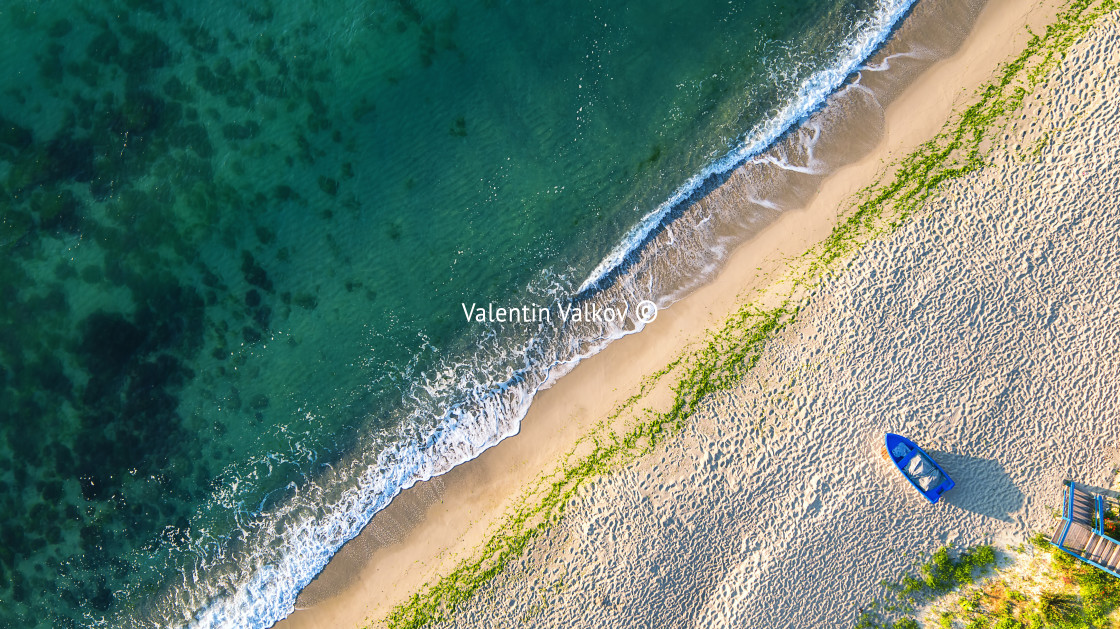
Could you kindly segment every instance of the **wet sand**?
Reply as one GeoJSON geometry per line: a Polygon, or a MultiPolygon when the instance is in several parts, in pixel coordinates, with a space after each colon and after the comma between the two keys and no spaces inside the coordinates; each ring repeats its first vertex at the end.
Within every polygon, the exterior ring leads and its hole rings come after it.
{"type": "MultiPolygon", "coordinates": [[[[1108,177],[1073,197],[1070,170],[1010,159],[954,186],[938,209],[862,252],[846,273],[813,296],[809,312],[780,337],[739,391],[716,398],[691,429],[635,467],[596,482],[557,528],[533,543],[519,568],[506,571],[464,610],[455,625],[506,626],[516,621],[538,626],[706,626],[710,623],[779,626],[806,621],[830,626],[849,623],[868,589],[909,561],[896,551],[921,552],[948,541],[1016,535],[1037,525],[1064,474],[1092,483],[1116,455],[1117,436],[1104,430],[1074,446],[1062,437],[1100,424],[1112,408],[1106,383],[1120,381],[1106,357],[1117,313],[1099,298],[1093,311],[1086,295],[1109,295],[1118,274],[1107,270],[1120,218],[1108,202],[1108,177]],[[884,430],[904,431],[943,461],[961,485],[939,511],[926,511],[877,456],[884,430]],[[1041,231],[1063,224],[1094,229],[1037,251],[1041,231]],[[1022,266],[1053,271],[1045,285],[1024,285],[1012,271],[1022,266]],[[1061,323],[1062,308],[1074,303],[1097,333],[1061,323]],[[1045,330],[1029,328],[1036,319],[1044,304],[1056,317],[1045,330]],[[1040,347],[1055,361],[1055,376],[1041,378],[1040,347]],[[1009,183],[1025,179],[1015,201],[1006,193],[1009,183]],[[1084,393],[1077,398],[1060,382],[1072,382],[1084,393]],[[1016,444],[1016,456],[1005,456],[1005,440],[1016,444]]],[[[862,107],[831,129],[836,162],[851,161],[820,178],[802,209],[787,212],[738,249],[715,279],[667,310],[642,333],[620,339],[539,395],[518,434],[447,474],[407,490],[350,542],[300,598],[297,611],[277,627],[348,627],[376,621],[420,586],[447,572],[475,547],[531,482],[550,470],[581,436],[638,389],[643,377],[671,360],[745,301],[781,277],[792,259],[829,234],[849,196],[881,174],[883,165],[932,136],[997,66],[1026,43],[1025,25],[1044,26],[1055,13],[1051,5],[997,0],[986,5],[962,45],[946,59],[934,59],[954,48],[952,28],[922,40],[920,28],[879,55],[895,66],[860,78],[889,103],[885,110],[862,107]],[[878,142],[849,142],[852,147],[874,147],[861,157],[843,155],[844,137],[858,137],[862,130],[880,130],[878,142]]],[[[1080,66],[1069,60],[1051,95],[1030,108],[1025,133],[1042,133],[1029,123],[1044,119],[1070,135],[1059,156],[1071,165],[1116,148],[1117,137],[1104,135],[1112,110],[1068,122],[1091,101],[1104,110],[1110,99],[1092,90],[1115,42],[1112,23],[1092,33],[1104,42],[1079,45],[1080,66]]],[[[946,22],[914,10],[932,31],[946,22]]],[[[943,3],[942,14],[968,14],[967,7],[943,3]]],[[[655,405],[669,394],[655,390],[648,400],[655,405]]]]}

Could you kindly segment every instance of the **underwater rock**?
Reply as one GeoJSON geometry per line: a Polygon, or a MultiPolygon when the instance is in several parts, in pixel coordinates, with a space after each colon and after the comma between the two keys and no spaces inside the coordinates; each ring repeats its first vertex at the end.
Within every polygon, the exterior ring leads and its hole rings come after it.
{"type": "Polygon", "coordinates": [[[84,219],[82,205],[70,190],[65,189],[54,191],[38,190],[33,193],[30,204],[31,211],[37,218],[40,229],[51,231],[63,231],[75,234],[79,233],[84,219]]]}
{"type": "Polygon", "coordinates": [[[73,27],[72,23],[68,19],[63,18],[54,21],[48,29],[48,35],[52,38],[60,38],[70,33],[73,27]]]}
{"type": "Polygon", "coordinates": [[[88,284],[99,284],[103,278],[103,273],[101,267],[94,265],[88,265],[83,268],[79,274],[82,280],[83,281],[88,284]]]}
{"type": "Polygon", "coordinates": [[[297,294],[291,299],[291,303],[301,308],[308,310],[314,310],[318,306],[317,298],[313,295],[301,292],[297,294]]]}
{"type": "Polygon", "coordinates": [[[170,48],[158,35],[152,32],[129,29],[127,36],[133,40],[129,52],[121,58],[121,66],[131,76],[144,76],[154,70],[164,67],[171,61],[172,55],[170,48]]]}
{"type": "Polygon", "coordinates": [[[214,150],[206,130],[200,123],[176,126],[168,136],[168,142],[173,147],[193,150],[200,158],[209,159],[213,156],[214,150]]]}
{"type": "Polygon", "coordinates": [[[391,241],[398,241],[401,239],[403,230],[403,223],[399,217],[389,223],[386,230],[386,234],[391,241]]]}
{"type": "Polygon", "coordinates": [[[248,344],[254,344],[260,341],[262,337],[260,333],[256,329],[246,326],[242,331],[243,340],[248,344]]]}
{"type": "MultiPolygon", "coordinates": [[[[208,66],[201,65],[196,68],[196,72],[195,76],[197,84],[204,90],[209,93],[216,96],[220,96],[237,91],[238,87],[236,76],[228,75],[222,75],[210,69],[208,66]]],[[[225,65],[220,64],[219,68],[225,68],[229,64],[229,60],[225,60],[225,65]]]]}
{"type": "Polygon", "coordinates": [[[71,398],[74,386],[66,374],[61,361],[58,357],[52,354],[46,354],[37,361],[28,366],[31,379],[36,383],[39,390],[56,395],[61,398],[71,398]]]}
{"type": "MultiPolygon", "coordinates": [[[[258,240],[264,245],[272,244],[276,239],[276,231],[264,225],[257,225],[254,230],[258,240]]],[[[262,207],[265,205],[262,201],[262,207]]]]}
{"type": "Polygon", "coordinates": [[[143,90],[137,90],[127,93],[122,107],[110,117],[109,128],[114,134],[122,135],[126,133],[135,134],[141,134],[162,126],[165,103],[153,94],[143,90]]]}
{"type": "Polygon", "coordinates": [[[271,405],[268,397],[262,394],[256,394],[250,402],[250,407],[255,410],[262,411],[266,409],[271,405]]]}
{"type": "Polygon", "coordinates": [[[3,213],[0,219],[0,243],[12,243],[17,241],[24,237],[34,226],[34,219],[30,213],[17,208],[13,208],[3,213]]]}
{"type": "Polygon", "coordinates": [[[301,198],[299,194],[290,186],[284,184],[280,184],[275,187],[273,191],[273,198],[279,201],[283,201],[300,200],[301,198]]]}
{"type": "Polygon", "coordinates": [[[93,61],[102,64],[118,64],[121,58],[121,51],[119,41],[116,35],[111,31],[106,29],[96,36],[88,45],[86,51],[86,56],[93,61]]]}
{"type": "Polygon", "coordinates": [[[113,592],[102,583],[98,588],[96,593],[90,601],[91,605],[96,609],[103,612],[110,609],[115,599],[113,592]]]}
{"type": "Polygon", "coordinates": [[[207,55],[213,54],[217,52],[219,41],[203,26],[199,24],[185,24],[181,27],[180,31],[187,43],[197,51],[207,55]]]}
{"type": "Polygon", "coordinates": [[[286,98],[293,95],[293,88],[288,81],[281,77],[277,76],[273,76],[268,78],[257,80],[254,85],[259,93],[270,98],[281,99],[286,98]]]}
{"type": "Polygon", "coordinates": [[[190,100],[190,92],[186,85],[176,76],[173,76],[163,83],[163,87],[164,93],[170,98],[176,100],[190,100]]]}
{"type": "Polygon", "coordinates": [[[26,150],[31,145],[33,138],[31,131],[0,115],[0,145],[12,149],[17,152],[26,150]]]}
{"type": "Polygon", "coordinates": [[[49,503],[54,504],[58,502],[62,495],[62,483],[56,480],[44,483],[40,493],[43,499],[49,503]]]}
{"type": "Polygon", "coordinates": [[[250,252],[242,251],[242,264],[241,269],[246,282],[268,292],[273,292],[273,285],[266,272],[256,261],[250,252]]]}
{"type": "Polygon", "coordinates": [[[338,193],[339,187],[337,180],[324,176],[320,176],[318,179],[318,185],[323,192],[334,197],[338,193]]]}
{"type": "Polygon", "coordinates": [[[260,124],[254,121],[250,121],[243,123],[230,123],[223,125],[222,130],[223,136],[228,140],[246,140],[255,138],[258,134],[260,130],[260,124]]]}
{"type": "Polygon", "coordinates": [[[317,91],[313,89],[309,89],[307,93],[307,101],[314,115],[320,117],[327,117],[327,106],[317,91]]]}
{"type": "Polygon", "coordinates": [[[355,105],[352,111],[352,119],[356,122],[361,122],[365,117],[373,114],[376,110],[375,103],[371,102],[366,98],[362,97],[357,105],[355,105]]]}
{"type": "Polygon", "coordinates": [[[56,83],[63,80],[66,70],[65,66],[62,60],[62,56],[65,49],[62,45],[56,42],[52,42],[48,45],[45,53],[39,57],[39,70],[41,78],[50,83],[56,83]]]}
{"type": "Polygon", "coordinates": [[[71,180],[81,182],[90,182],[94,175],[94,162],[95,152],[93,142],[88,138],[74,137],[72,130],[64,129],[60,134],[49,142],[46,147],[47,171],[52,179],[59,181],[71,180]]]}
{"type": "Polygon", "coordinates": [[[99,311],[88,316],[79,327],[82,331],[82,337],[77,349],[77,354],[83,365],[92,374],[99,374],[110,377],[121,377],[126,373],[144,345],[148,342],[148,333],[135,325],[119,313],[110,313],[99,311]]]}
{"type": "Polygon", "coordinates": [[[453,137],[466,137],[467,135],[465,116],[458,116],[454,121],[449,132],[453,137]]]}
{"type": "Polygon", "coordinates": [[[272,311],[268,306],[262,306],[254,310],[253,315],[254,321],[259,325],[262,330],[266,330],[270,327],[272,311]]]}

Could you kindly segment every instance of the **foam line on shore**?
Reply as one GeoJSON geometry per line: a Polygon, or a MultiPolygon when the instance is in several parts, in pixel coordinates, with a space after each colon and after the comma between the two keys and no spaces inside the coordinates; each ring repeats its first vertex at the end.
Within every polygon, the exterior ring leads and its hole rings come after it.
{"type": "MultiPolygon", "coordinates": [[[[552,489],[538,505],[528,506],[510,516],[505,527],[486,543],[481,556],[462,563],[452,574],[397,609],[390,618],[391,626],[416,626],[445,619],[457,601],[466,600],[492,576],[493,565],[503,566],[560,517],[563,506],[586,481],[616,468],[651,448],[659,435],[662,439],[698,410],[708,394],[736,385],[757,359],[758,345],[794,319],[808,296],[797,292],[775,309],[765,309],[749,304],[735,313],[707,344],[674,364],[681,367],[671,410],[655,414],[625,434],[598,434],[586,441],[601,444],[578,460],[566,459],[562,479],[550,478],[552,489]]],[[[980,97],[973,105],[958,113],[934,139],[897,162],[897,170],[888,178],[862,190],[854,205],[856,209],[826,240],[810,250],[796,286],[811,289],[869,241],[892,232],[946,182],[975,172],[984,166],[977,153],[1002,120],[1021,107],[1025,93],[1030,94],[1063,51],[1102,14],[1076,2],[1042,38],[1032,39],[1021,57],[1002,67],[995,80],[980,90],[980,97]]]]}
{"type": "MultiPolygon", "coordinates": [[[[316,576],[342,544],[357,535],[367,521],[401,491],[475,457],[504,438],[516,433],[536,393],[552,384],[582,360],[602,350],[609,342],[641,330],[641,322],[629,321],[624,325],[568,331],[552,345],[534,339],[515,347],[494,347],[482,361],[444,365],[445,375],[420,382],[414,393],[422,411],[432,415],[419,422],[401,422],[410,428],[388,440],[370,443],[366,449],[381,451],[372,465],[360,459],[327,472],[294,496],[275,514],[252,513],[245,532],[247,537],[272,529],[283,530],[282,538],[256,544],[238,558],[222,555],[183,577],[173,608],[197,610],[190,626],[207,627],[234,625],[263,628],[291,612],[298,592],[316,576]],[[431,403],[449,383],[473,393],[435,413],[431,403]],[[488,363],[519,366],[501,380],[472,375],[464,383],[463,374],[485,374],[494,371],[488,363]],[[213,574],[224,574],[219,592],[200,586],[213,574]],[[318,485],[351,486],[337,496],[318,485]]],[[[563,282],[543,281],[550,289],[529,288],[528,292],[564,299],[578,299],[635,254],[662,227],[673,227],[666,219],[714,175],[723,174],[753,158],[814,111],[880,46],[913,3],[900,0],[882,5],[856,39],[849,42],[842,63],[816,73],[778,116],[750,134],[745,142],[676,191],[667,201],[645,216],[574,292],[575,297],[564,298],[563,282]]],[[[679,290],[662,290],[646,276],[637,281],[627,281],[593,299],[652,298],[667,307],[717,268],[733,241],[718,238],[704,242],[691,256],[697,257],[699,279],[679,290]]],[[[782,205],[759,194],[757,205],[776,213],[782,205]]],[[[798,171],[802,167],[773,158],[765,162],[798,171]]],[[[682,249],[697,243],[680,241],[682,249]]]]}
{"type": "Polygon", "coordinates": [[[822,107],[826,101],[887,39],[897,24],[913,5],[915,0],[892,0],[880,6],[860,36],[847,43],[847,50],[835,64],[812,75],[803,83],[795,97],[776,115],[746,134],[744,140],[736,147],[684,183],[666,200],[643,217],[591,272],[578,288],[577,293],[583,293],[596,287],[628,258],[635,254],[665,222],[672,212],[696,194],[712,178],[725,174],[768,149],[784,134],[822,107]]]}

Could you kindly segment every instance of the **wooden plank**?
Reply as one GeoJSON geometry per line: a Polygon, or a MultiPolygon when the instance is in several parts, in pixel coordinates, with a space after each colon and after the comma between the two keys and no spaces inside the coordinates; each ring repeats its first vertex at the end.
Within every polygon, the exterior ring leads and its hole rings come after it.
{"type": "Polygon", "coordinates": [[[1080,503],[1075,502],[1072,509],[1071,520],[1079,523],[1091,525],[1092,521],[1092,513],[1093,511],[1091,503],[1080,503]]]}
{"type": "Polygon", "coordinates": [[[1105,538],[1101,537],[1094,551],[1095,561],[1103,565],[1106,564],[1108,559],[1114,550],[1113,545],[1105,538]]]}
{"type": "Polygon", "coordinates": [[[1120,568],[1120,545],[1113,543],[1115,549],[1106,565],[1111,569],[1115,571],[1120,568]]]}
{"type": "Polygon", "coordinates": [[[1094,551],[1092,560],[1105,566],[1115,551],[1115,545],[1113,544],[1106,538],[1100,537],[1101,540],[1094,551]]]}
{"type": "Polygon", "coordinates": [[[1095,534],[1092,534],[1087,542],[1083,552],[1084,556],[1096,562],[1095,551],[1098,545],[1103,538],[1095,534]]]}
{"type": "Polygon", "coordinates": [[[1108,556],[1111,555],[1114,549],[1112,544],[1106,539],[1098,535],[1093,534],[1093,548],[1091,552],[1086,552],[1086,556],[1092,560],[1103,565],[1107,563],[1108,556]]]}
{"type": "Polygon", "coordinates": [[[1083,551],[1092,533],[1090,528],[1078,522],[1072,522],[1063,544],[1063,547],[1069,550],[1079,552],[1083,551]]]}
{"type": "Polygon", "coordinates": [[[1102,542],[1096,548],[1094,561],[1103,565],[1107,565],[1115,551],[1115,545],[1111,543],[1106,539],[1102,538],[1102,542]]]}
{"type": "Polygon", "coordinates": [[[1055,530],[1051,537],[1051,541],[1054,545],[1058,545],[1066,528],[1069,523],[1065,520],[1060,520],[1055,528],[1055,530]]]}
{"type": "Polygon", "coordinates": [[[1102,565],[1107,566],[1115,557],[1120,546],[1106,539],[1104,540],[1098,549],[1097,553],[1100,558],[1096,561],[1102,565]]]}

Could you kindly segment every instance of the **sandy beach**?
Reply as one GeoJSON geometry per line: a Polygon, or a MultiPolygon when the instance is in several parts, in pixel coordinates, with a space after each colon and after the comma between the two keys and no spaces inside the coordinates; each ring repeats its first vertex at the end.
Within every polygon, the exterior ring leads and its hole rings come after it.
{"type": "MultiPolygon", "coordinates": [[[[1120,77],[1116,76],[1120,22],[1113,15],[1091,31],[1023,108],[1021,123],[1009,127],[989,166],[958,181],[895,232],[867,246],[844,269],[818,287],[797,320],[768,345],[757,365],[740,384],[709,399],[683,432],[635,463],[586,485],[558,525],[532,540],[522,556],[472,598],[446,626],[698,626],[851,626],[882,580],[894,576],[917,556],[947,543],[1017,542],[1028,532],[1048,527],[1063,479],[1106,487],[1120,458],[1115,382],[1120,382],[1120,364],[1110,356],[1120,337],[1120,310],[1111,298],[1120,288],[1120,213],[1114,155],[1120,143],[1120,77]],[[884,431],[904,433],[928,449],[957,481],[958,486],[932,509],[878,456],[884,431]]],[[[538,396],[518,434],[449,473],[404,492],[345,547],[301,596],[295,613],[276,627],[376,627],[390,609],[470,556],[530,485],[553,469],[578,440],[640,388],[644,377],[695,344],[745,301],[782,278],[798,256],[828,235],[853,194],[880,176],[885,166],[932,137],[998,66],[1024,47],[1029,32],[1052,21],[1056,6],[1016,0],[992,0],[974,19],[964,4],[919,5],[910,19],[919,25],[880,54],[881,76],[869,71],[865,80],[889,103],[885,109],[859,108],[836,127],[833,147],[869,128],[877,140],[850,143],[870,150],[836,157],[837,168],[815,180],[802,208],[786,212],[733,254],[717,278],[665,311],[642,333],[618,340],[538,396]]],[[[663,385],[643,397],[643,405],[664,405],[672,393],[663,385]]]]}

